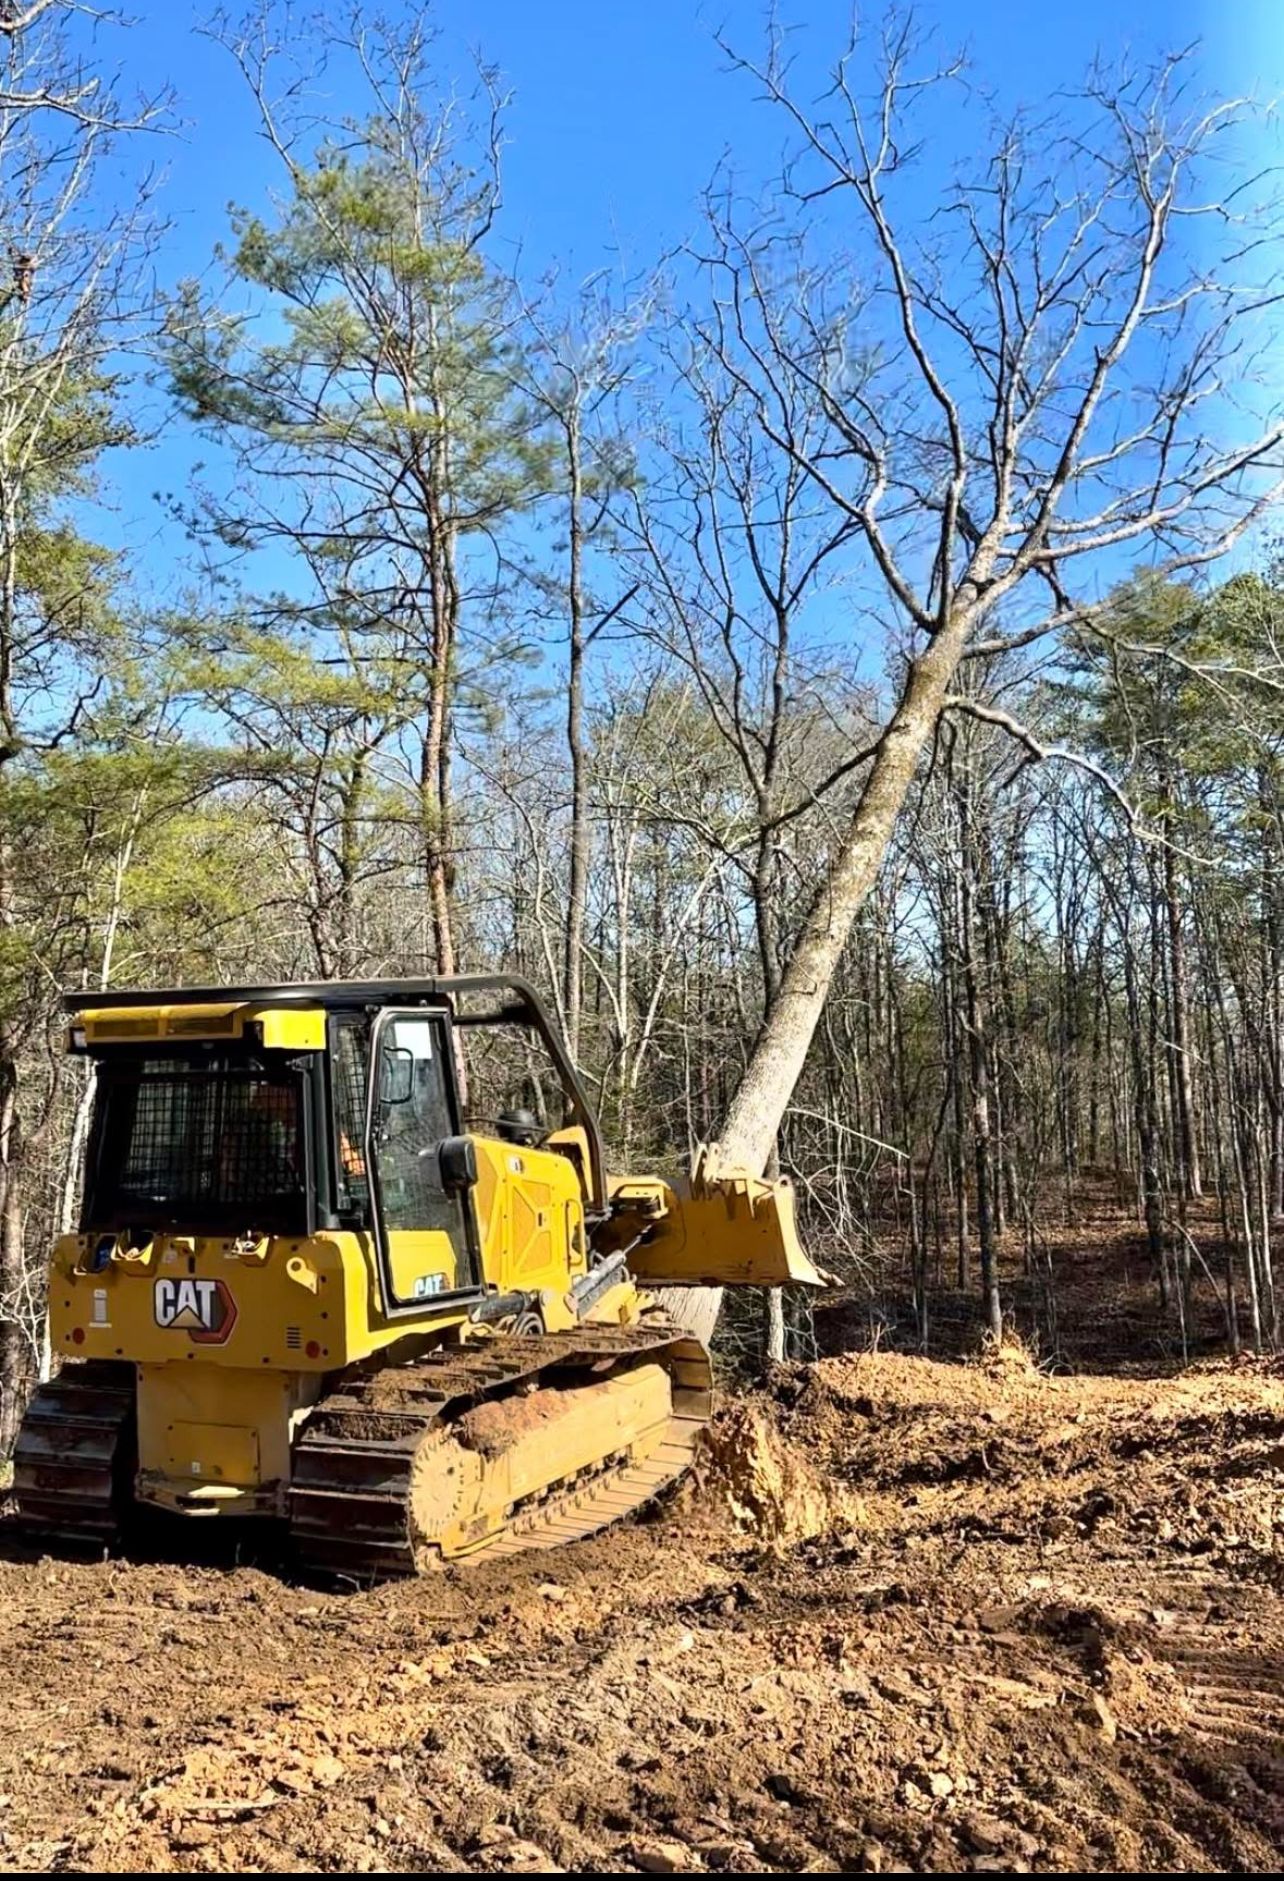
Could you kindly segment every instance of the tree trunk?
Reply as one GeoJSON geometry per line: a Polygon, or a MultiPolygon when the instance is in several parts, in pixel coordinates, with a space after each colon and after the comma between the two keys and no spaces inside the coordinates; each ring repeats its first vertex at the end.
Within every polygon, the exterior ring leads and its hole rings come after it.
{"type": "Polygon", "coordinates": [[[21,1127],[18,1112],[16,1059],[7,1036],[0,1038],[0,1303],[0,1456],[8,1456],[15,1436],[28,1385],[27,1350],[16,1313],[24,1281],[20,1194],[21,1127]]]}
{"type": "Polygon", "coordinates": [[[451,885],[449,807],[443,791],[448,789],[447,741],[449,736],[447,689],[445,679],[434,676],[428,731],[422,750],[420,784],[424,860],[435,953],[435,971],[446,977],[456,972],[451,885]]]}
{"type": "MultiPolygon", "coordinates": [[[[761,823],[753,882],[755,921],[759,949],[763,992],[763,1015],[769,1014],[778,992],[780,981],[778,924],[771,893],[774,853],[767,827],[768,807],[760,802],[759,811],[761,823]]],[[[762,1344],[766,1364],[783,1364],[787,1355],[787,1337],[783,1289],[773,1288],[766,1291],[763,1301],[762,1344]]],[[[766,1165],[766,1174],[773,1179],[780,1174],[779,1137],[773,1141],[766,1165]]]]}
{"type": "Polygon", "coordinates": [[[775,1287],[766,1290],[764,1327],[763,1354],[765,1362],[770,1365],[783,1363],[786,1356],[786,1332],[783,1289],[775,1287]]]}
{"type": "Polygon", "coordinates": [[[989,1332],[997,1342],[1002,1333],[1002,1314],[997,1278],[996,1229],[991,1121],[990,1064],[987,1000],[980,983],[979,962],[980,940],[976,896],[980,860],[971,799],[970,763],[965,754],[960,801],[962,920],[965,1008],[972,1105],[972,1127],[977,1233],[980,1257],[982,1303],[989,1332]]]}
{"type": "Polygon", "coordinates": [[[1141,1186],[1148,1250],[1163,1306],[1167,1304],[1167,1281],[1163,1229],[1162,1191],[1159,1164],[1159,1130],[1153,1074],[1153,1040],[1155,1015],[1151,1004],[1151,1053],[1147,1049],[1132,940],[1125,921],[1121,926],[1123,972],[1133,1079],[1134,1116],[1140,1161],[1141,1186]]]}
{"type": "Polygon", "coordinates": [[[455,561],[455,525],[446,505],[445,493],[450,487],[451,448],[449,427],[443,424],[432,446],[432,469],[424,503],[430,536],[428,561],[430,628],[427,716],[420,762],[420,793],[424,863],[434,943],[436,973],[446,977],[457,972],[453,906],[454,872],[451,792],[451,735],[460,603],[455,561]]]}
{"type": "Polygon", "coordinates": [[[1262,843],[1261,866],[1261,917],[1263,968],[1263,1019],[1265,1042],[1262,1056],[1265,1093],[1272,1120],[1270,1189],[1272,1214],[1277,1219],[1284,1216],[1284,1010],[1284,911],[1281,906],[1277,852],[1278,832],[1273,765],[1266,760],[1258,768],[1258,789],[1262,843]]]}
{"type": "MultiPolygon", "coordinates": [[[[967,638],[968,618],[964,615],[940,628],[926,650],[912,662],[899,700],[881,738],[844,839],[804,923],[718,1137],[723,1160],[760,1174],[765,1170],[785,1112],[800,1075],[841,955],[857,914],[877,876],[925,746],[935,728],[967,638]]],[[[685,1289],[665,1301],[678,1323],[706,1342],[712,1337],[720,1313],[722,1289],[685,1289]]]]}
{"type": "Polygon", "coordinates": [[[583,669],[585,652],[582,571],[583,556],[582,475],[577,412],[567,426],[569,485],[569,629],[568,690],[566,729],[571,778],[571,820],[568,899],[564,936],[563,993],[567,1047],[572,1059],[578,1062],[583,998],[583,939],[590,862],[589,779],[583,740],[583,669]]]}
{"type": "Polygon", "coordinates": [[[1168,929],[1172,996],[1172,1042],[1177,1145],[1185,1194],[1191,1199],[1203,1196],[1202,1177],[1190,1057],[1189,985],[1176,856],[1171,843],[1173,822],[1171,789],[1166,777],[1162,784],[1162,823],[1169,840],[1163,847],[1163,877],[1168,929]]]}
{"type": "Polygon", "coordinates": [[[885,729],[841,847],[804,924],[782,978],[779,994],[761,1029],[745,1073],[733,1099],[719,1139],[725,1160],[760,1173],[765,1167],[787,1105],[798,1080],[835,971],[857,913],[876,878],[925,745],[933,731],[967,638],[966,616],[941,628],[924,653],[912,663],[898,705],[885,729]]]}

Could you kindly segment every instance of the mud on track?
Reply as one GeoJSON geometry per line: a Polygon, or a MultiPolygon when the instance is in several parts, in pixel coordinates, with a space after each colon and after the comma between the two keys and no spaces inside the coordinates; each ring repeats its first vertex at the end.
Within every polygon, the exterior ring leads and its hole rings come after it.
{"type": "Polygon", "coordinates": [[[0,1669],[7,1727],[0,1739],[0,1865],[6,1871],[365,1871],[1276,1871],[1284,1842],[1284,1380],[1262,1367],[1211,1366],[1171,1379],[1045,1378],[1017,1360],[987,1368],[867,1355],[779,1376],[773,1395],[723,1412],[705,1482],[650,1519],[565,1550],[368,1592],[319,1591],[255,1569],[0,1559],[0,1669]]]}

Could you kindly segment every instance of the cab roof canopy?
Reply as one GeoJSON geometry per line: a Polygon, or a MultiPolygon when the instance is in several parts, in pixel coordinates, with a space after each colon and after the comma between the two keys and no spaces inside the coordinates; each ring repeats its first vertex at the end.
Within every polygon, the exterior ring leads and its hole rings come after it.
{"type": "Polygon", "coordinates": [[[435,978],[300,982],[265,985],[146,989],[111,989],[67,993],[64,1005],[72,1012],[183,1005],[267,1005],[296,1004],[316,1007],[391,1006],[407,1003],[450,1003],[461,994],[495,992],[512,995],[516,1005],[546,1018],[540,997],[531,983],[516,975],[463,975],[435,978]]]}
{"type": "Polygon", "coordinates": [[[317,1024],[316,1037],[298,1035],[306,1013],[435,1005],[449,1009],[455,1026],[523,1025],[539,1034],[557,1070],[571,1117],[587,1133],[593,1206],[604,1209],[607,1194],[603,1137],[596,1111],[543,1000],[531,982],[511,973],[430,978],[301,982],[267,985],[203,988],[78,991],[65,996],[69,1013],[84,1016],[83,1029],[93,1034],[93,1049],[112,1040],[136,1042],[154,1014],[158,1037],[163,1026],[164,1036],[207,1036],[208,1014],[215,1011],[230,1016],[217,1030],[239,1035],[242,1024],[261,1014],[277,1015],[270,1044],[322,1047],[325,1024],[317,1024]],[[498,999],[467,1006],[468,995],[498,995],[498,999]],[[187,1020],[173,1015],[172,1008],[197,1008],[187,1020]],[[131,1027],[124,1015],[138,1013],[131,1027]]]}

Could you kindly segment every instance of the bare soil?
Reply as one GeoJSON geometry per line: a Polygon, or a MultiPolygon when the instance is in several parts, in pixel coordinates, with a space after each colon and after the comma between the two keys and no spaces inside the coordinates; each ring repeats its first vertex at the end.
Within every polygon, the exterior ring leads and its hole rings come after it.
{"type": "Polygon", "coordinates": [[[987,1361],[948,1364],[894,1354],[844,1354],[776,1374],[769,1390],[725,1403],[699,1476],[651,1517],[574,1547],[367,1592],[307,1587],[263,1568],[22,1559],[0,1545],[0,1657],[7,1728],[0,1738],[0,1867],[3,1871],[210,1872],[1277,1872],[1284,1845],[1284,1375],[1266,1363],[1213,1360],[1164,1376],[1049,1375],[1010,1349],[987,1361]]]}
{"type": "Polygon", "coordinates": [[[466,1412],[457,1420],[454,1429],[463,1446],[489,1458],[501,1456],[524,1438],[533,1436],[556,1420],[564,1406],[565,1395],[553,1389],[543,1389],[505,1400],[483,1403],[466,1412]]]}

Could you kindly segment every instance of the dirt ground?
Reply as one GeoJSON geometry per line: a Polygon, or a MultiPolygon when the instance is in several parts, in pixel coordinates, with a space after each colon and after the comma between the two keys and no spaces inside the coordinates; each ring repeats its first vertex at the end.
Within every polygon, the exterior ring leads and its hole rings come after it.
{"type": "Polygon", "coordinates": [[[0,1866],[5,1871],[404,1872],[1276,1872],[1284,1844],[1284,1373],[1263,1363],[1205,1361],[1176,1375],[1047,1376],[1017,1352],[950,1365],[890,1354],[845,1354],[777,1374],[770,1392],[725,1404],[699,1480],[649,1518],[569,1549],[363,1593],[304,1587],[264,1568],[20,1560],[0,1545],[0,1866]]]}

